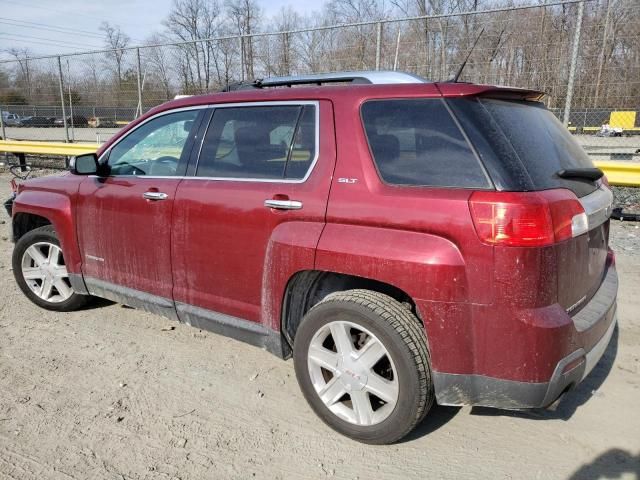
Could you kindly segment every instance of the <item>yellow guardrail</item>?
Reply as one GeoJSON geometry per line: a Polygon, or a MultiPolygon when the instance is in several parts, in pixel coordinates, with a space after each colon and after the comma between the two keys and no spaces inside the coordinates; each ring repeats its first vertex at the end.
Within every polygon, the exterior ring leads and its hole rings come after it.
{"type": "Polygon", "coordinates": [[[597,161],[593,163],[604,172],[608,180],[611,185],[640,187],[640,163],[629,162],[597,161]]]}
{"type": "MultiPolygon", "coordinates": [[[[33,141],[22,141],[0,140],[0,152],[7,152],[22,156],[30,154],[72,156],[90,153],[95,153],[98,149],[100,145],[85,143],[41,142],[33,141]]],[[[640,163],[629,162],[599,161],[595,161],[595,165],[604,171],[611,185],[640,187],[640,163]]]]}
{"type": "Polygon", "coordinates": [[[100,146],[96,144],[84,143],[42,142],[38,141],[26,141],[0,140],[0,152],[7,152],[17,154],[58,155],[65,156],[72,156],[90,153],[95,153],[100,146]]]}

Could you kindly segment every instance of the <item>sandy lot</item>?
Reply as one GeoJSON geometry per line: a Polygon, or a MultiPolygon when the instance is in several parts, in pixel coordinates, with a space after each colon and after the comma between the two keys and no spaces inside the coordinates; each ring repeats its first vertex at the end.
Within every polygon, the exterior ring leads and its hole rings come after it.
{"type": "MultiPolygon", "coordinates": [[[[314,416],[297,387],[292,365],[258,349],[120,305],[103,302],[90,309],[65,315],[37,309],[17,290],[10,268],[10,225],[4,212],[0,212],[0,329],[0,479],[321,479],[424,479],[428,478],[553,479],[640,478],[640,256],[634,248],[617,257],[621,281],[618,332],[601,362],[580,387],[565,398],[557,410],[513,413],[476,408],[435,407],[415,433],[400,444],[378,447],[362,445],[335,434],[314,416]]],[[[640,235],[634,225],[614,226],[614,235],[640,235]]],[[[0,199],[8,193],[6,177],[0,177],[0,199]]]]}

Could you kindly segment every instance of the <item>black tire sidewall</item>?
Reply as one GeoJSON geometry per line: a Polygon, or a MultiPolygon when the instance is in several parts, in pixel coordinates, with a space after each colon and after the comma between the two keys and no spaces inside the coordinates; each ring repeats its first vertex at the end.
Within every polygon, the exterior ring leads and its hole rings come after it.
{"type": "Polygon", "coordinates": [[[294,344],[294,365],[297,379],[303,394],[315,413],[328,425],[344,435],[366,443],[379,444],[390,443],[404,436],[414,426],[419,408],[418,402],[419,396],[416,391],[420,385],[419,375],[415,367],[414,358],[409,348],[394,328],[369,309],[356,303],[327,301],[314,307],[305,317],[296,334],[294,344]],[[374,334],[383,344],[392,358],[398,379],[399,391],[398,400],[393,412],[383,421],[373,426],[357,426],[339,418],[326,407],[315,391],[308,372],[307,354],[310,342],[317,331],[325,325],[334,321],[348,321],[362,326],[374,334]]]}
{"type": "Polygon", "coordinates": [[[22,259],[26,250],[32,245],[39,242],[47,242],[55,245],[61,248],[60,243],[52,227],[44,226],[30,231],[24,235],[17,241],[12,254],[12,265],[14,276],[19,287],[26,297],[35,304],[46,309],[56,311],[69,311],[77,309],[84,305],[87,301],[87,297],[74,292],[68,299],[62,302],[49,302],[38,297],[28,286],[22,272],[22,259]]]}

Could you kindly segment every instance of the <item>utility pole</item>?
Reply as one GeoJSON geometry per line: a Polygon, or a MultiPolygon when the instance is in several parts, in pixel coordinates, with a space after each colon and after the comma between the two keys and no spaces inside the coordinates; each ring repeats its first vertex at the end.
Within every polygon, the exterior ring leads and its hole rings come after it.
{"type": "Polygon", "coordinates": [[[63,81],[63,75],[62,70],[61,59],[58,55],[57,59],[58,63],[59,77],[59,87],[61,103],[62,110],[63,122],[65,130],[65,134],[66,142],[69,143],[69,135],[66,114],[63,81]]]}
{"type": "Polygon", "coordinates": [[[575,80],[575,73],[577,65],[580,42],[581,32],[584,13],[584,0],[578,4],[578,14],[576,22],[576,28],[574,38],[573,49],[568,82],[566,99],[563,118],[563,123],[565,127],[568,127],[575,80]]]}

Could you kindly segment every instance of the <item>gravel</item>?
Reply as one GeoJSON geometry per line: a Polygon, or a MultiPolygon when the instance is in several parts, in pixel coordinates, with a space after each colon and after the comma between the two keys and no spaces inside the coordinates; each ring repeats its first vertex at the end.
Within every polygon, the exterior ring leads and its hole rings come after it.
{"type": "Polygon", "coordinates": [[[627,222],[612,220],[611,222],[610,237],[610,247],[618,254],[624,254],[628,256],[640,256],[640,222],[627,222]]]}
{"type": "MultiPolygon", "coordinates": [[[[611,220],[610,241],[610,247],[618,254],[622,254],[634,256],[640,256],[640,222],[611,220]]],[[[640,188],[636,187],[617,187],[613,186],[612,190],[614,194],[614,207],[621,207],[625,213],[640,213],[640,188]]]]}
{"type": "Polygon", "coordinates": [[[624,212],[631,213],[640,213],[640,187],[621,187],[613,186],[612,189],[614,196],[614,207],[622,207],[624,212]]]}

